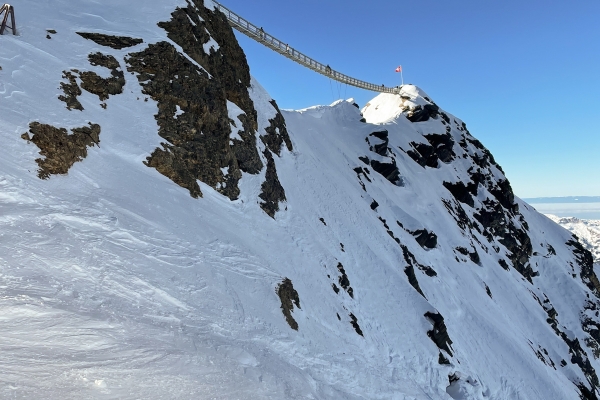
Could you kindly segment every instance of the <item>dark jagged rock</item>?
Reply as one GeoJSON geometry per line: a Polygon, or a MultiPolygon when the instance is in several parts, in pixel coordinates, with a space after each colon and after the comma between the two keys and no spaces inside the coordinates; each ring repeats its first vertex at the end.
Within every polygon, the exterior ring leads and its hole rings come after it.
{"type": "Polygon", "coordinates": [[[455,159],[456,155],[453,150],[454,142],[453,137],[449,134],[429,134],[424,136],[430,144],[438,158],[438,159],[444,163],[449,163],[455,159]]]}
{"type": "Polygon", "coordinates": [[[373,169],[380,174],[386,179],[395,185],[400,186],[401,184],[400,173],[396,165],[395,160],[391,163],[383,163],[375,160],[371,160],[370,164],[373,169]]]}
{"type": "Polygon", "coordinates": [[[231,139],[231,147],[238,164],[239,169],[244,172],[251,174],[258,174],[264,166],[258,155],[256,144],[255,133],[248,121],[247,115],[242,114],[236,117],[242,122],[242,129],[237,131],[242,140],[235,138],[231,139]]]}
{"type": "Polygon", "coordinates": [[[434,249],[437,245],[437,235],[433,232],[428,231],[424,229],[413,231],[409,231],[415,238],[415,239],[420,246],[425,249],[434,249]]]}
{"type": "Polygon", "coordinates": [[[172,20],[165,22],[160,22],[159,26],[167,31],[167,36],[176,43],[195,61],[200,65],[219,82],[220,89],[225,92],[225,97],[243,110],[249,118],[248,122],[253,129],[257,130],[257,113],[248,92],[250,85],[250,73],[246,57],[236,38],[224,14],[206,8],[201,0],[186,0],[187,7],[179,8],[171,14],[172,20]],[[219,39],[219,47],[216,51],[213,47],[207,55],[202,46],[211,40],[211,36],[219,39]]]}
{"type": "MultiPolygon", "coordinates": [[[[599,385],[599,381],[595,370],[591,364],[586,353],[582,348],[578,338],[572,339],[565,333],[559,329],[558,320],[557,321],[558,314],[554,307],[550,303],[549,299],[546,298],[542,304],[536,296],[534,296],[542,306],[548,315],[547,322],[558,336],[567,344],[571,358],[571,363],[577,365],[585,376],[586,377],[591,388],[591,393],[596,393],[599,385]]],[[[584,331],[586,330],[586,320],[584,317],[582,324],[584,331]]],[[[597,307],[592,303],[588,303],[585,307],[597,307]]],[[[563,367],[568,364],[562,359],[561,364],[563,367]]],[[[584,385],[580,382],[574,382],[575,386],[584,385]]],[[[588,390],[587,387],[583,386],[588,390]]]]}
{"type": "MultiPolygon", "coordinates": [[[[193,197],[203,196],[196,181],[200,180],[231,199],[236,199],[239,195],[238,183],[242,172],[257,174],[264,166],[257,148],[257,114],[249,94],[250,76],[246,58],[222,12],[206,9],[200,0],[187,0],[187,7],[178,8],[171,14],[172,20],[165,22],[159,22],[159,26],[166,30],[169,38],[182,48],[195,64],[179,53],[171,44],[164,42],[149,45],[145,50],[130,54],[127,60],[129,71],[137,73],[144,92],[158,102],[159,113],[155,116],[159,125],[159,133],[166,141],[150,155],[146,163],[181,186],[188,189],[193,197]],[[227,101],[234,103],[244,112],[236,118],[242,123],[237,132],[240,138],[230,138],[231,132],[227,101]],[[206,53],[202,45],[212,40],[211,35],[219,39],[219,46],[206,53]]],[[[279,208],[274,202],[286,198],[276,176],[275,163],[267,171],[268,178],[263,187],[262,198],[270,216],[279,208]]],[[[290,150],[291,145],[284,123],[279,111],[267,130],[264,140],[268,147],[278,154],[277,141],[285,142],[290,150]]],[[[264,156],[269,160],[271,152],[264,156]]]]}
{"type": "Polygon", "coordinates": [[[358,323],[358,321],[356,317],[355,317],[353,313],[350,313],[351,323],[355,330],[357,334],[361,336],[362,337],[364,337],[363,333],[358,323]]]}
{"type": "Polygon", "coordinates": [[[339,276],[338,281],[340,285],[348,294],[352,299],[353,297],[353,290],[350,284],[349,280],[347,276],[344,268],[342,264],[338,262],[337,268],[341,275],[339,276]]]}
{"type": "Polygon", "coordinates": [[[70,135],[65,128],[59,128],[49,125],[34,122],[30,124],[29,133],[23,133],[22,138],[32,142],[40,149],[40,153],[44,158],[39,158],[35,160],[39,167],[38,177],[42,179],[46,179],[55,174],[66,174],[70,168],[75,162],[82,161],[87,155],[87,148],[95,145],[99,145],[99,137],[101,129],[99,125],[90,123],[88,127],[74,128],[70,135]]]}
{"type": "Polygon", "coordinates": [[[469,252],[469,257],[473,263],[480,265],[481,262],[480,257],[476,249],[474,249],[473,252],[469,252]]]}
{"type": "Polygon", "coordinates": [[[478,140],[473,137],[466,128],[466,126],[463,122],[462,130],[466,133],[465,142],[459,143],[465,150],[467,146],[467,142],[473,145],[474,147],[482,152],[483,156],[481,157],[478,156],[473,159],[478,159],[481,164],[486,166],[490,164],[496,167],[499,171],[504,172],[499,164],[497,164],[493,156],[489,150],[478,140]]]}
{"type": "Polygon", "coordinates": [[[371,210],[375,210],[374,211],[377,209],[379,205],[377,201],[375,200],[373,200],[370,206],[371,210]]]}
{"type": "Polygon", "coordinates": [[[155,117],[159,126],[159,135],[167,141],[154,151],[145,163],[181,186],[189,190],[193,198],[202,196],[197,180],[204,182],[232,199],[236,199],[239,194],[237,183],[241,177],[239,166],[229,143],[230,130],[225,96],[220,86],[203,71],[189,61],[167,42],[159,42],[140,52],[130,54],[127,60],[129,71],[136,72],[144,93],[149,95],[158,102],[158,113],[155,117]],[[184,112],[180,115],[175,116],[178,107],[184,112]],[[221,172],[224,167],[228,172],[226,176],[221,172]]]}
{"type": "Polygon", "coordinates": [[[275,118],[269,120],[270,126],[264,130],[268,133],[261,136],[261,139],[270,150],[278,156],[280,156],[281,148],[284,142],[289,152],[293,150],[293,148],[286,126],[285,121],[274,99],[270,102],[277,112],[275,118]]]}
{"type": "Polygon", "coordinates": [[[485,289],[488,296],[493,299],[492,293],[488,285],[484,283],[485,289]]]}
{"type": "Polygon", "coordinates": [[[568,338],[568,337],[565,333],[561,332],[561,336],[569,348],[569,352],[571,356],[571,363],[577,365],[581,370],[586,377],[590,386],[592,392],[596,392],[599,384],[598,378],[595,371],[590,362],[578,339],[576,338],[572,340],[568,338]]]}
{"type": "Polygon", "coordinates": [[[365,179],[369,182],[371,182],[371,180],[366,172],[366,169],[364,169],[361,167],[357,167],[353,169],[359,178],[360,180],[361,175],[365,177],[365,179]]]}
{"type": "Polygon", "coordinates": [[[292,316],[294,305],[300,310],[300,303],[299,296],[297,292],[294,288],[292,283],[290,279],[286,278],[282,282],[277,289],[277,293],[281,301],[281,308],[287,322],[291,328],[297,331],[298,329],[298,324],[292,316]]]}
{"type": "Polygon", "coordinates": [[[472,229],[473,225],[464,210],[459,203],[454,200],[450,201],[442,198],[442,202],[449,213],[455,220],[458,226],[464,231],[468,229],[472,229]]]}
{"type": "Polygon", "coordinates": [[[463,255],[468,256],[470,260],[476,264],[480,264],[480,258],[478,252],[474,248],[472,252],[463,247],[456,247],[458,248],[454,249],[463,255]]]}
{"type": "Polygon", "coordinates": [[[576,386],[580,392],[580,399],[583,400],[598,400],[596,393],[587,388],[583,383],[580,382],[576,384],[576,386]]]}
{"type": "Polygon", "coordinates": [[[584,307],[584,313],[583,311],[581,321],[583,330],[591,336],[585,339],[585,343],[591,348],[596,359],[600,358],[600,320],[598,314],[599,304],[588,301],[584,307]]]}
{"type": "Polygon", "coordinates": [[[420,105],[416,106],[412,112],[407,115],[407,119],[412,122],[423,122],[428,120],[431,118],[435,118],[439,113],[439,107],[434,104],[427,104],[422,107],[420,105]]]}
{"type": "Polygon", "coordinates": [[[509,270],[509,267],[505,260],[501,259],[499,259],[498,262],[501,267],[506,270],[509,270]]]}
{"type": "Polygon", "coordinates": [[[593,269],[593,257],[590,251],[584,248],[582,244],[578,241],[576,235],[574,238],[566,242],[566,245],[572,248],[573,254],[575,255],[577,262],[580,267],[580,275],[583,282],[597,297],[600,297],[600,282],[593,269]]]}
{"type": "Polygon", "coordinates": [[[261,186],[261,192],[259,196],[263,201],[260,205],[263,210],[270,216],[274,218],[276,212],[279,211],[279,202],[282,202],[286,200],[285,192],[277,176],[275,162],[271,152],[266,148],[263,154],[267,159],[267,167],[265,180],[261,186]]]}
{"type": "Polygon", "coordinates": [[[441,365],[449,365],[451,364],[449,360],[440,352],[439,351],[438,362],[441,365]]]}
{"type": "Polygon", "coordinates": [[[474,203],[473,196],[477,196],[477,183],[469,182],[466,186],[463,182],[451,183],[447,182],[443,182],[443,184],[459,202],[469,205],[470,207],[474,207],[474,203]]]}
{"type": "Polygon", "coordinates": [[[429,145],[424,143],[419,143],[414,142],[410,143],[414,150],[407,151],[407,154],[416,162],[423,167],[438,168],[438,158],[435,152],[433,147],[429,145]]]}
{"type": "Polygon", "coordinates": [[[77,34],[86,39],[91,40],[100,45],[110,47],[119,50],[125,48],[134,46],[143,43],[143,40],[129,37],[121,36],[114,36],[97,33],[80,32],[76,32],[77,34]]]}
{"type": "Polygon", "coordinates": [[[439,161],[446,163],[451,162],[456,156],[453,150],[454,141],[450,134],[430,134],[424,136],[430,144],[413,142],[410,143],[414,150],[410,150],[406,153],[413,159],[423,167],[439,168],[439,161]]]}
{"type": "Polygon", "coordinates": [[[438,313],[427,312],[423,315],[433,324],[433,329],[427,332],[427,334],[440,350],[445,350],[450,356],[454,356],[451,349],[452,342],[453,343],[448,334],[447,329],[445,325],[444,319],[442,315],[438,313]]]}
{"type": "Polygon", "coordinates": [[[489,241],[493,240],[493,237],[503,235],[507,222],[506,216],[500,204],[497,203],[490,200],[483,201],[484,207],[474,214],[475,219],[484,227],[484,233],[489,241]]]}
{"type": "Polygon", "coordinates": [[[68,83],[62,82],[60,83],[60,87],[64,94],[59,96],[58,99],[66,103],[66,108],[70,110],[74,109],[82,111],[85,110],[77,98],[82,92],[78,85],[76,77],[72,72],[79,72],[75,70],[73,71],[63,71],[63,79],[67,79],[68,83]]]}
{"type": "Polygon", "coordinates": [[[497,182],[498,186],[494,187],[488,188],[489,192],[496,198],[503,207],[515,214],[519,211],[518,206],[515,202],[514,198],[514,194],[511,186],[509,181],[506,179],[497,182]]]}
{"type": "Polygon", "coordinates": [[[407,265],[404,270],[409,282],[414,289],[425,298],[426,298],[419,284],[414,270],[415,266],[426,273],[429,277],[437,276],[437,273],[430,267],[422,265],[416,261],[416,259],[406,246],[401,245],[403,252],[403,256],[407,265]]]}
{"type": "Polygon", "coordinates": [[[504,245],[510,253],[509,257],[512,262],[514,268],[530,282],[532,282],[532,278],[538,275],[540,273],[533,271],[530,265],[529,260],[533,252],[530,238],[527,233],[524,227],[518,229],[511,220],[507,225],[505,230],[498,235],[500,243],[504,245]]]}
{"type": "Polygon", "coordinates": [[[101,77],[94,72],[90,71],[80,72],[80,78],[82,82],[81,88],[89,92],[98,96],[101,102],[108,99],[110,95],[122,94],[125,83],[124,74],[117,60],[113,56],[101,54],[100,52],[88,55],[91,66],[101,66],[111,70],[111,77],[106,79],[101,77]]]}
{"type": "Polygon", "coordinates": [[[338,294],[339,294],[340,289],[337,287],[338,286],[334,284],[336,283],[332,283],[332,287],[335,293],[338,294]]]}
{"type": "Polygon", "coordinates": [[[371,145],[370,141],[367,137],[367,141],[371,146],[371,151],[372,151],[382,156],[387,156],[388,145],[389,143],[388,134],[388,130],[380,131],[371,133],[368,137],[374,137],[382,141],[380,143],[376,143],[371,145]]]}

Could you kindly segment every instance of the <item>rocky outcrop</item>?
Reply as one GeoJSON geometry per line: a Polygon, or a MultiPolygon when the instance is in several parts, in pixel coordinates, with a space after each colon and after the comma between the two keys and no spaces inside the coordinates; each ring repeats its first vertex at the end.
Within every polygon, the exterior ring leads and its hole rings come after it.
{"type": "Polygon", "coordinates": [[[574,238],[566,242],[567,246],[571,247],[573,253],[580,268],[580,275],[583,282],[597,297],[600,297],[600,282],[594,271],[593,266],[594,262],[593,257],[590,251],[584,248],[582,244],[578,241],[576,235],[574,238]]]}
{"type": "Polygon", "coordinates": [[[407,153],[413,160],[423,167],[437,168],[439,166],[439,162],[448,163],[455,159],[456,155],[453,150],[454,141],[449,133],[444,134],[434,134],[424,135],[425,139],[430,143],[420,143],[412,142],[411,145],[414,150],[408,150],[407,153]]]}
{"type": "MultiPolygon", "coordinates": [[[[201,181],[233,200],[239,197],[238,183],[243,173],[258,174],[264,167],[257,145],[257,113],[249,93],[250,75],[246,59],[224,15],[204,7],[202,2],[197,0],[187,0],[187,7],[177,8],[171,15],[171,21],[160,22],[159,26],[166,30],[169,38],[179,45],[187,55],[182,55],[174,46],[166,42],[152,44],[142,51],[130,54],[127,58],[128,71],[136,73],[144,92],[157,101],[159,111],[155,117],[159,126],[159,135],[166,141],[149,156],[145,163],[188,190],[193,197],[201,197],[202,193],[197,181],[201,181]],[[241,109],[243,113],[229,116],[228,101],[241,109]],[[240,123],[234,122],[231,118],[236,118],[240,123]],[[238,131],[232,132],[232,126],[238,131]]],[[[285,126],[285,122],[275,102],[271,102],[277,113],[261,138],[267,149],[262,153],[267,163],[266,179],[261,188],[261,207],[272,218],[279,209],[279,203],[285,200],[285,192],[279,181],[272,153],[279,155],[283,143],[292,151],[292,145],[285,126]]]]}
{"type": "Polygon", "coordinates": [[[434,104],[427,104],[423,106],[419,105],[409,112],[407,116],[407,119],[412,122],[423,122],[428,120],[431,118],[435,118],[439,113],[439,107],[434,104]]]}
{"type": "Polygon", "coordinates": [[[353,289],[350,285],[350,283],[345,270],[342,264],[338,262],[337,268],[341,275],[339,276],[338,281],[340,285],[348,294],[351,298],[354,298],[354,294],[353,289]]]}
{"type": "Polygon", "coordinates": [[[50,125],[31,122],[29,132],[22,135],[22,138],[33,143],[40,148],[40,154],[45,158],[39,158],[35,160],[39,167],[38,177],[42,179],[46,179],[55,174],[66,174],[74,163],[83,160],[87,155],[87,148],[95,145],[99,145],[99,137],[101,129],[99,125],[91,123],[87,126],[72,129],[72,133],[70,135],[65,128],[57,128],[50,125]]]}
{"type": "Polygon", "coordinates": [[[193,198],[202,196],[197,180],[204,182],[234,200],[239,194],[237,183],[242,176],[234,154],[229,144],[230,129],[225,94],[216,80],[211,79],[208,73],[201,69],[177,51],[174,46],[166,42],[160,42],[149,46],[144,51],[130,54],[126,60],[129,72],[135,72],[144,92],[158,102],[158,113],[155,117],[159,126],[159,135],[167,141],[147,158],[146,165],[155,168],[161,173],[188,190],[193,198]]]}
{"type": "Polygon", "coordinates": [[[355,330],[357,334],[361,336],[362,337],[364,337],[363,333],[358,323],[358,319],[356,317],[353,313],[350,313],[349,315],[351,319],[351,324],[355,330]]]}
{"type": "MultiPolygon", "coordinates": [[[[433,328],[426,333],[429,337],[436,345],[439,349],[444,351],[452,357],[453,353],[451,349],[452,341],[450,338],[442,315],[438,313],[427,312],[423,315],[433,324],[433,328]]],[[[446,358],[440,353],[439,361],[441,365],[446,358]]]]}
{"type": "Polygon", "coordinates": [[[263,154],[267,160],[267,167],[265,180],[261,186],[261,192],[258,197],[263,200],[260,204],[261,208],[270,216],[274,219],[276,211],[279,211],[279,203],[286,200],[285,192],[277,176],[275,162],[271,152],[266,148],[263,154]]]}
{"type": "Polygon", "coordinates": [[[77,98],[82,92],[77,82],[77,76],[76,74],[80,71],[74,70],[71,71],[63,71],[63,79],[67,79],[67,82],[61,82],[60,87],[64,94],[59,96],[58,99],[66,103],[66,108],[69,110],[75,109],[81,111],[85,110],[77,98]]]}
{"type": "Polygon", "coordinates": [[[293,147],[290,139],[284,119],[275,100],[271,100],[270,102],[277,112],[275,117],[269,120],[270,126],[265,129],[267,135],[261,135],[261,139],[265,145],[269,148],[269,150],[279,156],[281,155],[281,149],[284,142],[288,151],[292,151],[293,147]]]}
{"type": "Polygon", "coordinates": [[[286,278],[282,282],[277,289],[277,293],[280,299],[281,303],[281,308],[287,322],[291,328],[297,331],[299,327],[292,315],[293,310],[295,305],[300,310],[300,303],[299,296],[297,292],[294,288],[292,283],[290,279],[286,278]]]}
{"type": "Polygon", "coordinates": [[[104,54],[97,52],[88,56],[90,64],[94,66],[101,66],[111,70],[111,77],[106,79],[91,71],[80,72],[80,78],[82,82],[81,88],[89,92],[98,96],[101,102],[109,98],[109,95],[116,95],[122,93],[125,82],[124,74],[118,61],[113,56],[104,54]]]}
{"type": "Polygon", "coordinates": [[[119,50],[125,48],[134,46],[143,43],[143,40],[141,39],[134,38],[122,36],[113,36],[104,34],[96,33],[80,32],[76,32],[77,34],[86,39],[91,40],[97,44],[119,50]]]}

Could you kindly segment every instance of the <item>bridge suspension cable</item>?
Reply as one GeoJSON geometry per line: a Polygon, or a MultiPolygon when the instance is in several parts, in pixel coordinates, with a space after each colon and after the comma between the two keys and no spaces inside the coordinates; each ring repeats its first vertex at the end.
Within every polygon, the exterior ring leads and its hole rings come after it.
{"type": "Polygon", "coordinates": [[[241,17],[216,1],[212,0],[216,8],[224,14],[232,27],[254,40],[282,55],[301,65],[327,77],[345,84],[376,92],[399,94],[400,87],[387,87],[383,85],[377,85],[356,79],[341,73],[330,68],[329,65],[325,65],[309,57],[264,31],[262,27],[260,28],[241,17]]]}

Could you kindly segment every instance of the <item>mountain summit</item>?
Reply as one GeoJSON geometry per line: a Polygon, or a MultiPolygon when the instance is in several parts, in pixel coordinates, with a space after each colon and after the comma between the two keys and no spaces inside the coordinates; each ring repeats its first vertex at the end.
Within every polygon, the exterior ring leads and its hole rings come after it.
{"type": "Polygon", "coordinates": [[[65,0],[15,5],[20,36],[0,36],[0,74],[0,320],[0,397],[60,399],[495,399],[597,399],[600,346],[600,286],[590,253],[572,235],[513,195],[509,181],[489,151],[469,132],[465,123],[441,108],[418,87],[404,85],[399,95],[378,95],[361,110],[351,100],[297,111],[283,111],[252,76],[244,54],[226,20],[210,1],[188,0],[105,1],[65,0]]]}

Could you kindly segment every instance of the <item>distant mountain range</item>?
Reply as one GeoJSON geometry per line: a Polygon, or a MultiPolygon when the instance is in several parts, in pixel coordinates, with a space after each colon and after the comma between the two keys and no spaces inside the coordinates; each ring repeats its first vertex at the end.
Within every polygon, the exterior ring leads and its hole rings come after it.
{"type": "Polygon", "coordinates": [[[600,196],[567,196],[565,197],[549,197],[527,198],[522,198],[525,202],[530,203],[596,203],[600,203],[600,196]]]}
{"type": "Polygon", "coordinates": [[[600,221],[594,220],[584,220],[573,217],[562,218],[549,214],[547,216],[552,220],[576,235],[581,243],[589,250],[590,250],[594,258],[594,263],[600,263],[600,221]]]}

